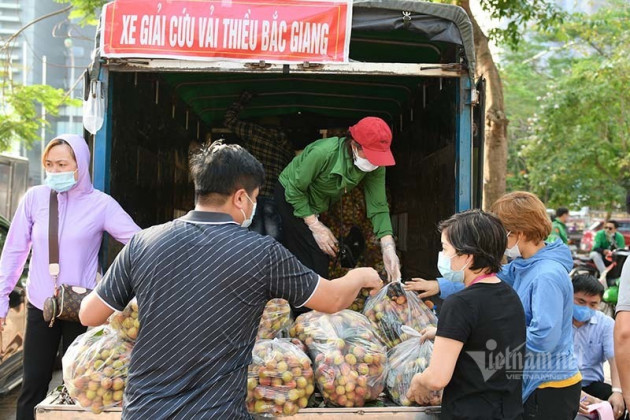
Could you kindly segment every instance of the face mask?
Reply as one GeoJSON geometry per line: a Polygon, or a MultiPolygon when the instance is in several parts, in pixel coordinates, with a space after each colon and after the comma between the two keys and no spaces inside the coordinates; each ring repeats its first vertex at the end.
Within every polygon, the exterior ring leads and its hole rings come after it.
{"type": "Polygon", "coordinates": [[[252,201],[250,197],[246,194],[247,199],[253,204],[253,207],[251,215],[249,218],[247,218],[243,209],[240,209],[244,217],[244,221],[241,223],[241,227],[247,228],[252,224],[253,220],[256,211],[257,201],[256,203],[252,201]]]}
{"type": "Polygon", "coordinates": [[[360,170],[364,172],[371,172],[377,169],[379,167],[375,165],[374,165],[367,160],[367,159],[359,157],[354,148],[353,149],[353,158],[355,166],[360,170]]]}
{"type": "Polygon", "coordinates": [[[588,322],[595,314],[595,310],[585,306],[574,304],[573,311],[573,317],[576,321],[581,322],[588,322]]]}
{"type": "Polygon", "coordinates": [[[55,173],[46,171],[46,177],[43,183],[59,193],[65,192],[71,189],[77,182],[74,177],[74,173],[77,171],[65,172],[61,172],[55,173]]]}
{"type": "MultiPolygon", "coordinates": [[[[521,242],[519,238],[516,243],[513,247],[509,248],[506,249],[504,253],[508,258],[515,259],[522,256],[519,248],[518,247],[518,243],[521,242]]],[[[509,235],[511,233],[508,233],[508,237],[509,235]]]]}
{"type": "Polygon", "coordinates": [[[464,280],[464,270],[468,264],[468,263],[463,266],[460,270],[452,270],[451,265],[451,261],[454,256],[448,257],[443,252],[439,252],[438,257],[438,269],[444,278],[450,281],[462,283],[464,280]]]}

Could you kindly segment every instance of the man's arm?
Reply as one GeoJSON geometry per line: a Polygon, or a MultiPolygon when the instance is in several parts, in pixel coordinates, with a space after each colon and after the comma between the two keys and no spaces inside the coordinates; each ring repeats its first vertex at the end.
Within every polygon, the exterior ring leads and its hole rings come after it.
{"type": "Polygon", "coordinates": [[[627,311],[617,312],[614,331],[614,341],[615,353],[614,360],[626,406],[630,406],[630,312],[627,311]]]}
{"type": "Polygon", "coordinates": [[[626,244],[625,243],[625,239],[623,235],[619,232],[617,232],[617,244],[618,248],[625,248],[626,244]]]}
{"type": "Polygon", "coordinates": [[[375,294],[382,286],[382,281],[377,273],[374,269],[365,267],[351,270],[343,277],[333,280],[328,280],[321,278],[317,287],[311,296],[304,305],[311,309],[326,313],[334,313],[347,308],[351,305],[362,288],[367,288],[372,289],[371,294],[375,294]]]}
{"type": "Polygon", "coordinates": [[[98,326],[104,324],[109,317],[115,310],[105,303],[98,295],[96,291],[92,291],[88,296],[84,298],[81,304],[79,315],[79,319],[84,326],[98,326]]]}
{"type": "Polygon", "coordinates": [[[613,408],[615,418],[619,418],[623,412],[624,408],[624,401],[622,393],[620,392],[621,386],[615,359],[616,358],[612,357],[608,359],[611,371],[612,393],[608,399],[609,402],[613,408]]]}

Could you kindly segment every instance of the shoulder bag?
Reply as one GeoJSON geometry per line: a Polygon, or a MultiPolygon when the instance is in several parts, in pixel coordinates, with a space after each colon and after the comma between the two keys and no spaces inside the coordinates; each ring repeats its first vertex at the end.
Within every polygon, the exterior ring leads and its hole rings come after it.
{"type": "Polygon", "coordinates": [[[49,210],[49,272],[54,282],[54,289],[53,296],[46,299],[44,303],[43,316],[45,321],[49,323],[49,327],[53,327],[55,319],[80,323],[79,317],[79,313],[81,302],[92,290],[81,287],[65,285],[65,284],[58,286],[57,281],[60,270],[59,266],[58,217],[58,206],[57,193],[53,190],[51,190],[49,210]]]}

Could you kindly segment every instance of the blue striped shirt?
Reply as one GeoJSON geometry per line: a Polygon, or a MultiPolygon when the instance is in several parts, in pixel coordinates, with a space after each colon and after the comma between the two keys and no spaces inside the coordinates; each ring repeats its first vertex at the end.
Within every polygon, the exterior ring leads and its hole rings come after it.
{"type": "Polygon", "coordinates": [[[226,214],[193,211],[183,218],[139,232],[122,250],[96,290],[99,297],[113,309],[120,310],[136,295],[138,302],[141,328],[131,357],[123,407],[123,419],[224,419],[250,418],[245,406],[247,371],[261,315],[266,302],[272,298],[284,298],[297,308],[307,302],[317,287],[320,276],[304,266],[280,244],[270,237],[262,236],[241,227],[226,214]]]}

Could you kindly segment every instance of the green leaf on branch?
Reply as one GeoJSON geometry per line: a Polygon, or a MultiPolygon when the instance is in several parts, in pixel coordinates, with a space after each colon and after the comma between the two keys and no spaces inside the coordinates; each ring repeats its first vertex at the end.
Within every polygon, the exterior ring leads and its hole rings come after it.
{"type": "Polygon", "coordinates": [[[6,150],[12,141],[18,141],[28,145],[40,137],[39,132],[43,124],[48,125],[41,117],[41,106],[44,106],[48,115],[57,116],[61,106],[81,106],[81,100],[77,99],[72,100],[68,98],[64,90],[45,85],[16,85],[10,89],[6,88],[4,107],[0,113],[0,150],[6,150]]]}

